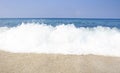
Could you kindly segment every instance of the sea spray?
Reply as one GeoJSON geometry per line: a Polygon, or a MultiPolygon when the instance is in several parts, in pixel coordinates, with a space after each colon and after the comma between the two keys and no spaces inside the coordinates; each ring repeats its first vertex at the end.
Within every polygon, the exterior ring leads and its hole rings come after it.
{"type": "Polygon", "coordinates": [[[90,28],[91,27],[75,27],[74,24],[66,24],[68,25],[63,24],[55,26],[54,27],[46,24],[32,23],[22,23],[22,24],[15,27],[0,27],[0,49],[3,50],[12,52],[17,53],[45,53],[64,54],[75,54],[79,55],[86,54],[105,55],[112,56],[120,56],[120,30],[116,28],[112,28],[99,26],[90,28]]]}

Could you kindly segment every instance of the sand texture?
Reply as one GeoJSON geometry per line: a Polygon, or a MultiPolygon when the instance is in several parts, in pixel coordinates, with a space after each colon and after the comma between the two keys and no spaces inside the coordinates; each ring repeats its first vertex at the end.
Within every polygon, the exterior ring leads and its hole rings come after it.
{"type": "Polygon", "coordinates": [[[103,56],[89,55],[65,55],[49,54],[32,54],[34,53],[29,54],[25,54],[11,53],[0,51],[0,73],[120,73],[120,58],[118,57],[107,57],[103,56]]]}

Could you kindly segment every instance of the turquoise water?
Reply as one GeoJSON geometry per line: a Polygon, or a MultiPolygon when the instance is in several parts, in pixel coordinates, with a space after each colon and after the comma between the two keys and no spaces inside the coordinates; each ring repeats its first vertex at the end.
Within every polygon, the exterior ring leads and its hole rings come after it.
{"type": "Polygon", "coordinates": [[[84,19],[80,18],[0,18],[0,26],[3,27],[4,26],[11,27],[19,25],[23,23],[41,23],[39,24],[43,23],[49,25],[55,26],[63,24],[67,25],[68,24],[73,24],[77,27],[92,27],[101,26],[113,28],[112,27],[120,28],[120,19],[86,19],[82,18],[84,19]]]}

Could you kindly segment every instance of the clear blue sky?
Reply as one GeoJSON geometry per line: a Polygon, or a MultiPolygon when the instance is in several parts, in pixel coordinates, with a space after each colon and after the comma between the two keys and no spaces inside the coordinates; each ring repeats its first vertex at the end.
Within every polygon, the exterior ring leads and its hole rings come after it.
{"type": "Polygon", "coordinates": [[[63,17],[70,18],[68,17],[79,18],[120,18],[120,0],[0,0],[0,18],[7,17],[55,17],[59,18],[63,17]]]}

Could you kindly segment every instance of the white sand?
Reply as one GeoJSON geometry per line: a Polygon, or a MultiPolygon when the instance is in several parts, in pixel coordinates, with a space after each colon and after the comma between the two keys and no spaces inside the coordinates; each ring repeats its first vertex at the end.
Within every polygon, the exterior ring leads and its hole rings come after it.
{"type": "Polygon", "coordinates": [[[118,57],[107,57],[103,56],[89,55],[66,55],[44,54],[25,54],[11,53],[0,51],[0,73],[120,73],[120,58],[118,57]]]}

